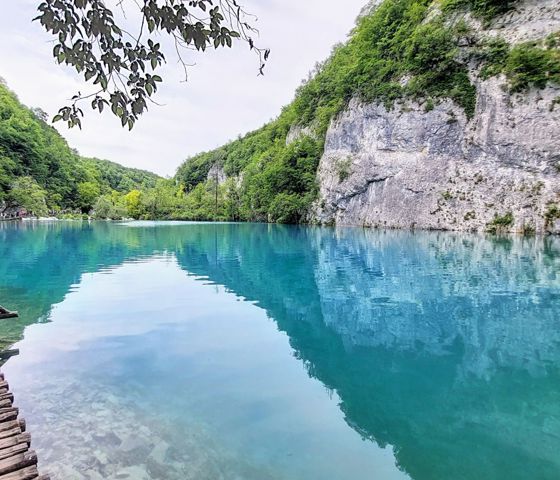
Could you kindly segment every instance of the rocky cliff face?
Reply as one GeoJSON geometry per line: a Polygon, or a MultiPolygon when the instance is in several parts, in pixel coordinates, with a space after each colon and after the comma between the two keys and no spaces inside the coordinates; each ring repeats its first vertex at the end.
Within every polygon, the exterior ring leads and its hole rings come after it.
{"type": "Polygon", "coordinates": [[[218,164],[214,164],[210,169],[207,175],[207,180],[210,180],[217,181],[219,185],[221,185],[225,183],[227,179],[227,177],[222,166],[218,164]]]}
{"type": "MultiPolygon", "coordinates": [[[[313,214],[313,220],[324,223],[381,227],[481,231],[492,229],[521,232],[560,233],[560,104],[560,88],[550,85],[545,88],[515,95],[509,95],[505,77],[501,76],[481,80],[473,67],[470,78],[477,87],[477,105],[475,115],[469,120],[463,111],[450,101],[441,102],[431,109],[424,105],[409,101],[389,109],[377,104],[364,105],[355,101],[331,123],[326,139],[325,151],[319,166],[320,197],[313,214]]],[[[560,29],[560,7],[556,0],[521,2],[516,11],[498,19],[489,30],[476,27],[479,36],[499,36],[511,43],[541,38],[560,29]]]]}

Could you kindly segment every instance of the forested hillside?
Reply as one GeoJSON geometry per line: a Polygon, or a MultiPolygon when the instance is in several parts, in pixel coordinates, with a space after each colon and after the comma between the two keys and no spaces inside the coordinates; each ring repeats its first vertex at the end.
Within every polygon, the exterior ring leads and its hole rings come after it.
{"type": "Polygon", "coordinates": [[[47,124],[45,113],[37,109],[30,109],[21,104],[17,97],[4,82],[0,82],[0,211],[8,205],[21,206],[36,215],[45,215],[49,212],[74,211],[89,212],[100,196],[114,192],[126,193],[135,188],[149,188],[155,186],[158,176],[146,171],[124,167],[115,163],[103,160],[83,158],[67,144],[54,128],[47,124]]]}
{"type": "MultiPolygon", "coordinates": [[[[178,169],[177,180],[185,185],[191,210],[183,211],[184,216],[280,222],[316,221],[310,211],[324,209],[319,193],[318,169],[325,150],[325,143],[330,122],[348,109],[352,101],[360,105],[379,105],[383,112],[399,112],[404,115],[412,109],[419,109],[420,114],[407,128],[423,128],[422,115],[435,111],[449,116],[447,125],[459,125],[465,132],[477,123],[492,121],[480,115],[476,119],[479,83],[496,78],[506,78],[501,88],[516,98],[551,85],[560,85],[560,32],[554,30],[545,37],[522,41],[506,37],[508,16],[517,14],[517,7],[525,6],[546,17],[538,3],[520,0],[374,0],[364,11],[348,41],[335,47],[329,59],[321,65],[298,90],[292,103],[283,109],[278,118],[260,129],[222,147],[190,158],[178,169]],[[216,200],[216,181],[219,186],[216,200]]],[[[340,158],[329,174],[340,187],[337,202],[366,191],[375,177],[375,170],[362,171],[363,186],[345,185],[356,168],[350,145],[348,159],[340,158]]],[[[529,14],[526,19],[521,12],[513,23],[534,22],[536,27],[543,26],[529,14]]],[[[349,219],[351,223],[373,223],[365,219],[349,219]]],[[[554,109],[559,97],[546,108],[554,109]]],[[[390,200],[392,206],[400,203],[397,198],[390,200]]],[[[397,151],[399,147],[388,145],[387,149],[397,151]]],[[[402,196],[410,193],[403,188],[402,196]]],[[[516,138],[522,146],[523,138],[516,138]]]]}

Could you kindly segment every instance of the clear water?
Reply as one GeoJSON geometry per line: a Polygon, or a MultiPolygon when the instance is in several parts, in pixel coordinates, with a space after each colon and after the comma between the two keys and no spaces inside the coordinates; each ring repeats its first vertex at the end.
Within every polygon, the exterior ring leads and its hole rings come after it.
{"type": "Polygon", "coordinates": [[[182,479],[286,479],[543,480],[560,478],[560,238],[501,238],[443,233],[384,232],[375,230],[302,228],[264,225],[135,223],[131,224],[25,223],[0,226],[0,303],[20,310],[21,319],[0,322],[0,340],[18,342],[21,353],[3,367],[29,428],[42,468],[56,479],[182,479]]]}

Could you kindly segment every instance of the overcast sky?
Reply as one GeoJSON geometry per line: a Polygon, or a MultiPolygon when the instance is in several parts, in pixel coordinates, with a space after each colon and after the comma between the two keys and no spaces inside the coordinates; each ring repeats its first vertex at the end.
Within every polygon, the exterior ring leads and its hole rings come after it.
{"type": "MultiPolygon", "coordinates": [[[[190,58],[197,64],[190,69],[188,83],[182,82],[182,71],[171,52],[167,55],[169,64],[163,69],[164,84],[160,87],[156,100],[163,106],[151,106],[131,132],[120,127],[120,121],[108,112],[102,115],[87,109],[83,130],[69,130],[61,124],[54,125],[82,155],[108,159],[130,166],[151,170],[163,175],[173,175],[180,163],[189,156],[221,145],[239,135],[255,129],[278,115],[282,106],[290,102],[297,87],[317,62],[326,58],[334,44],[345,40],[365,0],[245,0],[240,3],[257,16],[260,33],[259,45],[270,48],[272,52],[264,77],[257,77],[258,62],[243,43],[236,48],[220,50],[190,58]]],[[[40,0],[2,0],[0,19],[0,74],[25,105],[41,108],[52,116],[76,91],[91,92],[69,68],[54,64],[51,39],[37,22],[31,22],[40,0]]]]}

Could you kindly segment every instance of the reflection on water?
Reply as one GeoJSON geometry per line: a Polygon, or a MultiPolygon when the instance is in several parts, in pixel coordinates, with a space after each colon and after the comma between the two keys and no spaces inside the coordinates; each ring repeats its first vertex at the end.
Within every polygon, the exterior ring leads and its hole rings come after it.
{"type": "Polygon", "coordinates": [[[412,478],[416,480],[461,479],[560,479],[560,241],[556,238],[487,238],[475,235],[225,224],[27,224],[0,226],[0,299],[23,314],[18,321],[0,325],[3,340],[16,341],[27,324],[20,355],[4,367],[32,430],[42,463],[59,478],[214,479],[412,478]]]}

